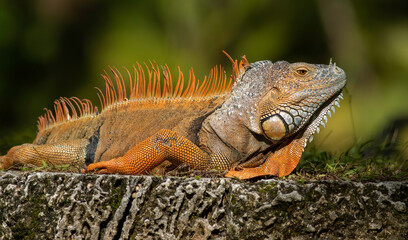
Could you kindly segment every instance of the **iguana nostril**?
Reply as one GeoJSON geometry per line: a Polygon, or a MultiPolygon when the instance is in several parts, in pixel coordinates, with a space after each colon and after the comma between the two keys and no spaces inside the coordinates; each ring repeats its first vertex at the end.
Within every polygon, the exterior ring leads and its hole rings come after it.
{"type": "Polygon", "coordinates": [[[334,69],[335,72],[339,74],[343,72],[343,70],[337,66],[335,66],[334,69]]]}

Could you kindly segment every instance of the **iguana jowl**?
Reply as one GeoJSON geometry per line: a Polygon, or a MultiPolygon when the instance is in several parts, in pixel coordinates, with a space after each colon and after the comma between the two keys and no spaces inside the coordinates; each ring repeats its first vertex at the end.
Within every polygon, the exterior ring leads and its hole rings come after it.
{"type": "Polygon", "coordinates": [[[214,68],[203,83],[198,84],[191,69],[187,88],[183,88],[184,77],[180,70],[177,85],[173,86],[168,66],[160,68],[156,65],[144,68],[139,63],[134,68],[134,74],[127,71],[130,81],[128,99],[123,78],[117,69],[112,69],[116,85],[105,75],[106,88],[105,93],[98,89],[102,107],[102,112],[98,113],[89,101],[76,98],[61,98],[55,102],[55,114],[48,110],[38,121],[39,131],[33,144],[25,144],[14,147],[4,156],[0,157],[0,168],[7,169],[13,165],[20,164],[41,165],[43,160],[54,165],[69,164],[87,166],[87,171],[96,170],[103,173],[138,174],[146,173],[167,160],[176,165],[184,162],[194,169],[227,169],[227,177],[237,177],[243,179],[266,175],[284,176],[290,174],[298,163],[307,142],[325,121],[326,117],[342,97],[341,92],[346,83],[345,72],[334,64],[324,65],[316,64],[261,61],[249,64],[244,56],[240,62],[233,61],[233,75],[228,81],[222,69],[214,68]]]}

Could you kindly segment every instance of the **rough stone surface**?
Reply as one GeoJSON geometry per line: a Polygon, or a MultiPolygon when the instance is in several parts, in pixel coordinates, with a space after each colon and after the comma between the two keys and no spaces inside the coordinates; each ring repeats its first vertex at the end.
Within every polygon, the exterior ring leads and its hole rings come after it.
{"type": "Polygon", "coordinates": [[[93,175],[54,173],[36,173],[0,172],[0,239],[312,239],[317,238],[332,239],[408,239],[408,182],[359,183],[342,181],[298,182],[279,180],[265,180],[254,182],[240,182],[232,179],[214,178],[164,178],[147,176],[93,175]]]}

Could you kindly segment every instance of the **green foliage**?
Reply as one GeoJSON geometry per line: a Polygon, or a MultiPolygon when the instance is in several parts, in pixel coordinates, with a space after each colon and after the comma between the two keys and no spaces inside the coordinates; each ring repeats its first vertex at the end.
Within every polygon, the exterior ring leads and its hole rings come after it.
{"type": "Polygon", "coordinates": [[[38,167],[35,167],[27,165],[22,166],[19,170],[24,171],[29,171],[36,172],[40,171],[49,172],[70,172],[75,173],[81,172],[80,167],[78,166],[73,165],[69,164],[54,165],[50,162],[43,159],[42,160],[42,165],[38,167]]]}
{"type": "Polygon", "coordinates": [[[297,168],[298,176],[303,176],[313,178],[328,178],[348,180],[357,180],[361,181],[368,180],[408,180],[408,161],[401,150],[402,145],[397,143],[393,143],[386,141],[380,143],[373,141],[366,141],[357,143],[344,152],[339,154],[334,154],[324,151],[319,151],[314,147],[309,148],[304,153],[297,168]]]}

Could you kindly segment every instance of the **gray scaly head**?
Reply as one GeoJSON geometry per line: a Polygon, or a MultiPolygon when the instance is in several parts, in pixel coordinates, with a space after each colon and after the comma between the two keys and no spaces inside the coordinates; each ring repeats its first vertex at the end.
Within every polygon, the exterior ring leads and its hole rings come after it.
{"type": "Polygon", "coordinates": [[[232,170],[225,176],[236,177],[243,179],[264,175],[273,175],[284,176],[290,174],[297,165],[308,140],[312,141],[314,132],[319,131],[319,126],[327,121],[326,115],[331,115],[335,105],[339,106],[339,101],[342,97],[341,92],[346,83],[346,76],[343,70],[333,64],[326,65],[318,64],[297,63],[261,61],[247,66],[236,82],[231,91],[231,96],[218,112],[218,119],[225,120],[211,123],[212,128],[224,143],[239,152],[240,159],[238,165],[245,168],[238,171],[232,170]],[[258,154],[264,155],[263,162],[256,167],[245,167],[247,166],[257,166],[252,163],[258,154]],[[238,106],[235,111],[234,106],[238,106]]]}
{"type": "Polygon", "coordinates": [[[334,64],[324,65],[318,65],[303,63],[296,63],[290,64],[284,61],[274,63],[270,72],[270,79],[273,79],[271,90],[264,96],[260,103],[260,122],[265,136],[272,141],[279,141],[284,138],[299,132],[303,133],[303,137],[311,141],[313,134],[317,131],[320,124],[324,125],[327,120],[326,114],[331,115],[330,109],[334,111],[334,105],[339,106],[338,102],[342,96],[341,91],[346,83],[346,76],[343,70],[334,64]]]}

